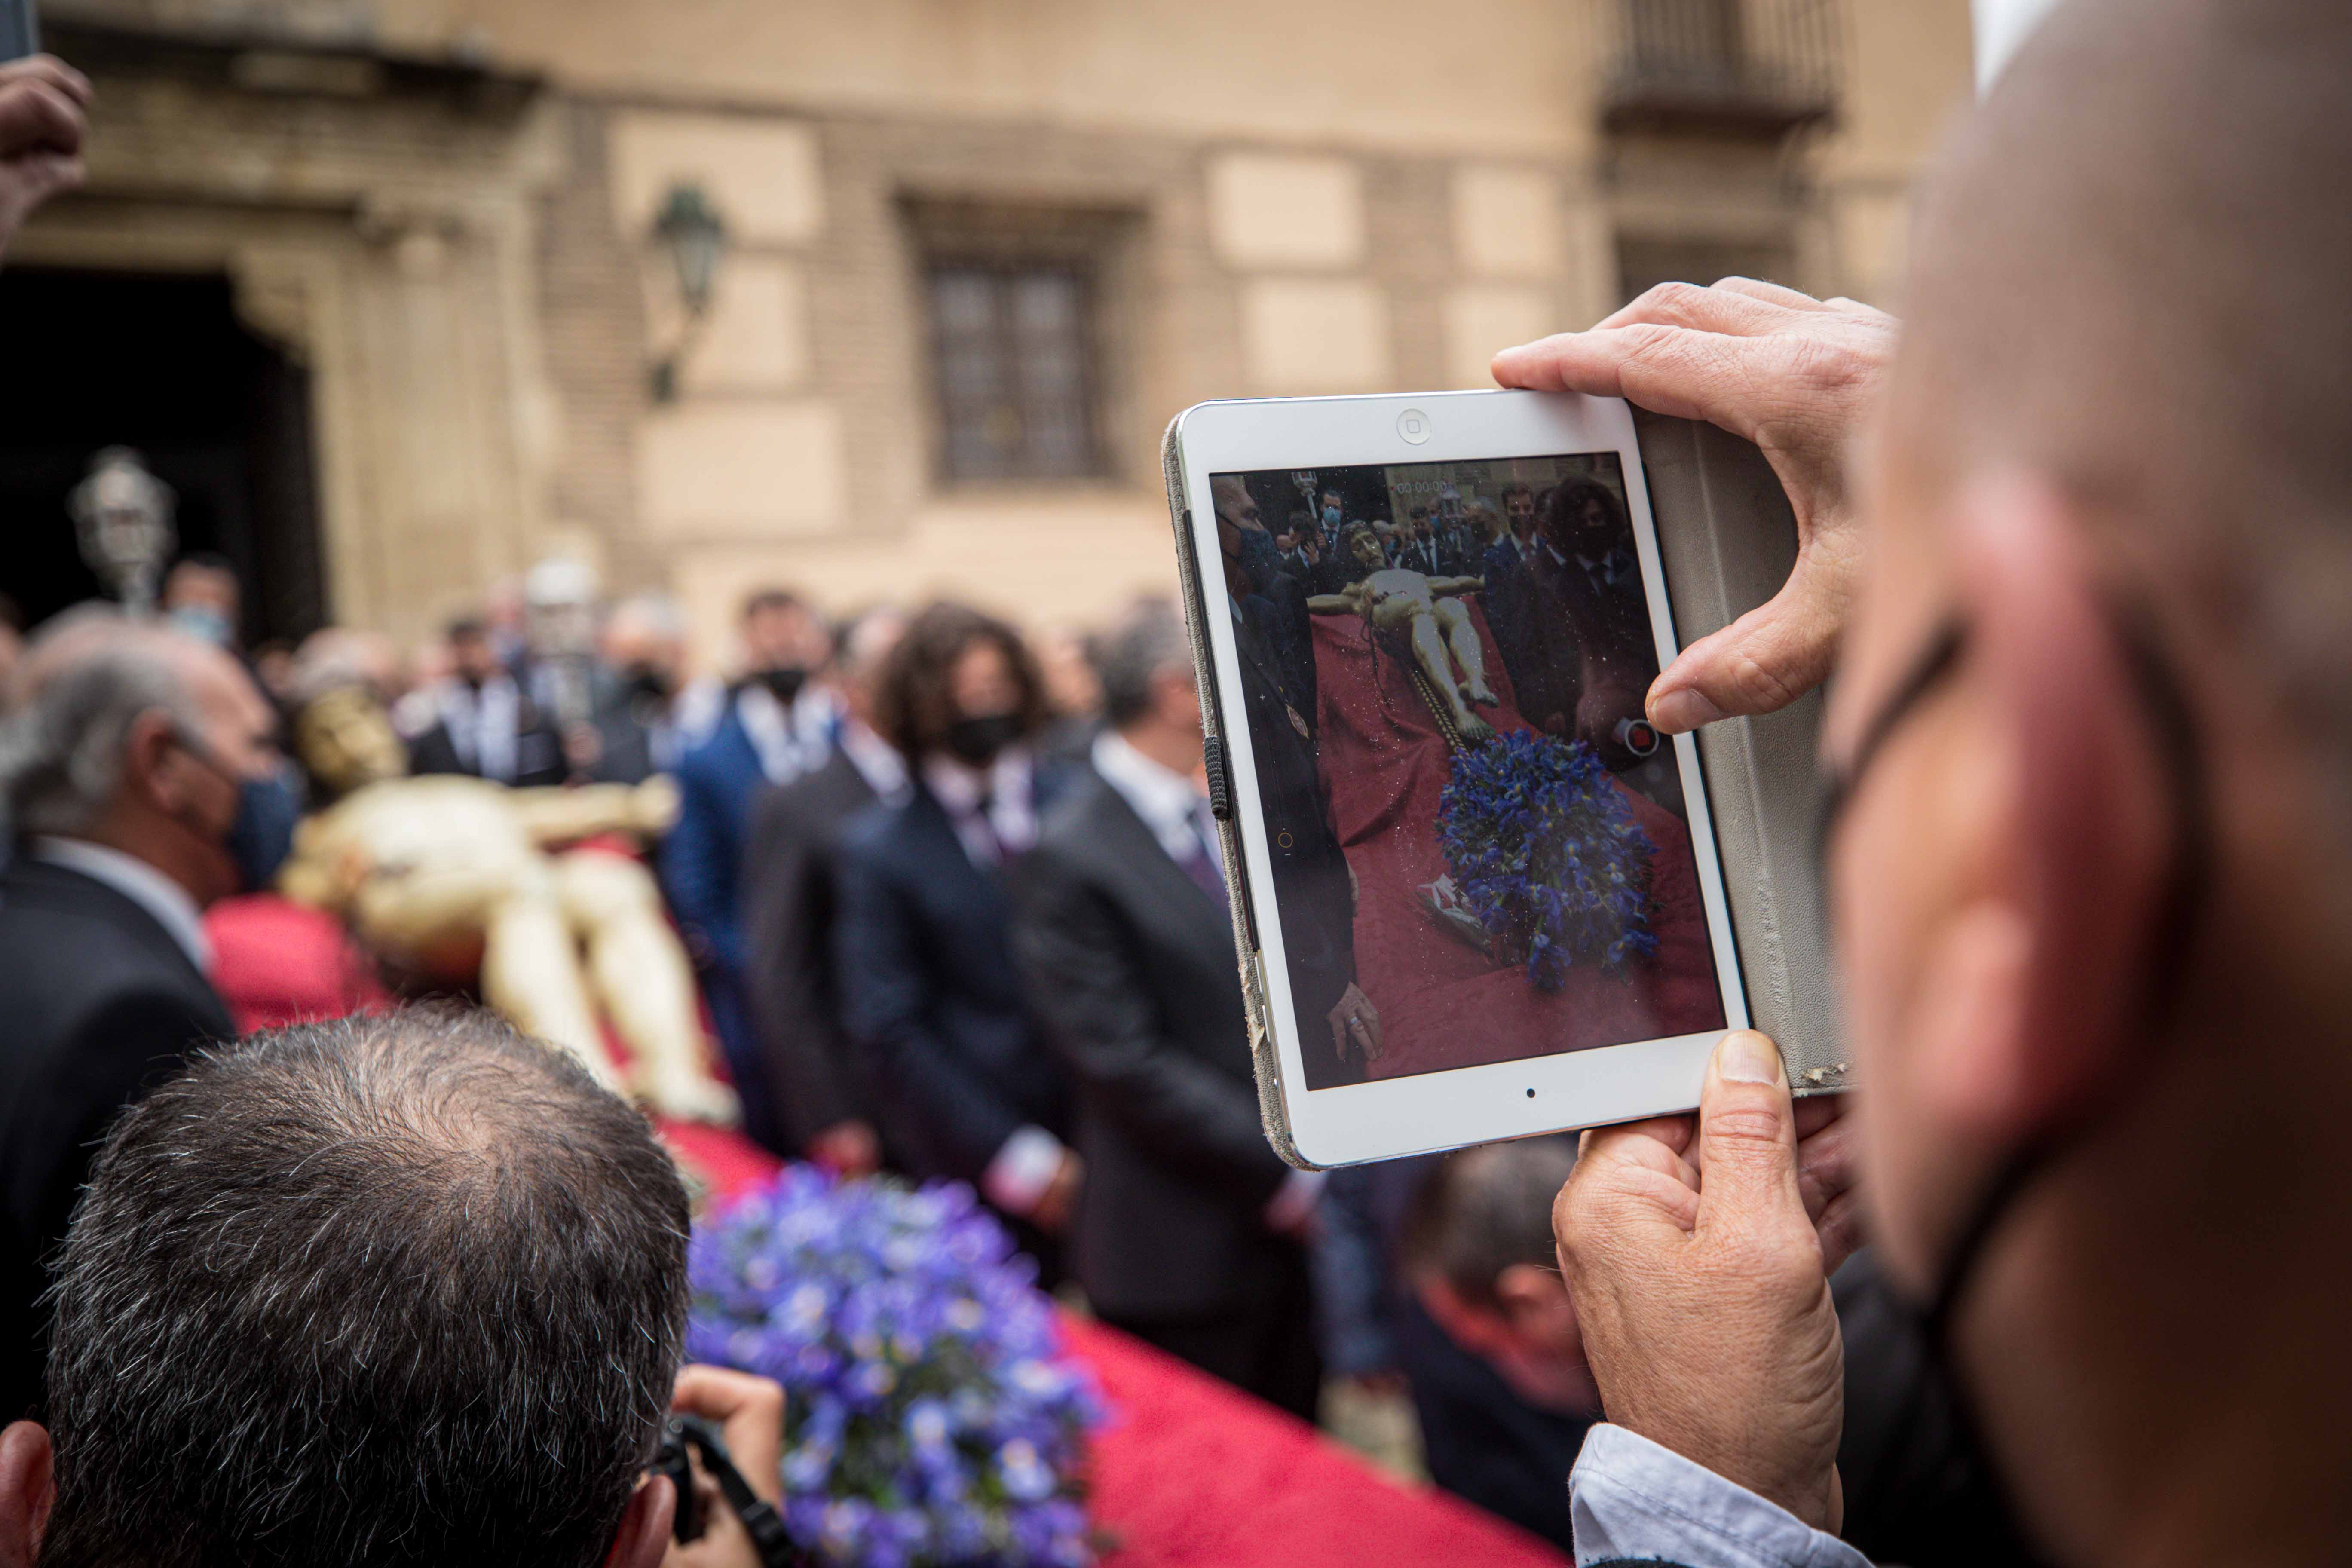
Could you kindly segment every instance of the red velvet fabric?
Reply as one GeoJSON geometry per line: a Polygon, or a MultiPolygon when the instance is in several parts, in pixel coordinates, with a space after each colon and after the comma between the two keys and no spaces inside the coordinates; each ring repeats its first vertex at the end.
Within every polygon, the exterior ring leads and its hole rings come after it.
{"type": "MultiPolygon", "coordinates": [[[[1318,708],[1318,749],[1338,835],[1359,883],[1354,949],[1359,983],[1381,1014],[1385,1054],[1369,1068],[1373,1077],[1395,1077],[1718,1028],[1724,1020],[1686,825],[1645,797],[1617,784],[1658,850],[1652,867],[1652,921],[1658,952],[1614,976],[1588,963],[1573,966],[1561,991],[1546,994],[1527,982],[1522,965],[1500,966],[1438,926],[1417,890],[1449,872],[1434,830],[1441,794],[1450,775],[1452,752],[1411,675],[1408,657],[1353,614],[1313,616],[1318,708]]],[[[1489,679],[1502,706],[1477,710],[1500,732],[1533,729],[1518,714],[1507,671],[1476,600],[1470,600],[1489,679]]]]}
{"type": "Polygon", "coordinates": [[[393,1001],[365,956],[334,916],[270,893],[221,900],[206,912],[205,925],[215,953],[213,981],[238,1029],[245,1032],[383,1010],[393,1001]]]}

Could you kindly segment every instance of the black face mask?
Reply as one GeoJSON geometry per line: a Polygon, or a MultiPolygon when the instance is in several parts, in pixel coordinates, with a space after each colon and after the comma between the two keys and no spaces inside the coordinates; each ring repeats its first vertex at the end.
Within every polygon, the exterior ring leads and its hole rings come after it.
{"type": "Polygon", "coordinates": [[[946,750],[959,760],[974,768],[988,766],[1001,752],[1022,738],[1023,729],[1019,714],[1007,712],[960,717],[948,725],[942,738],[946,750]]]}
{"type": "Polygon", "coordinates": [[[627,697],[633,701],[667,702],[673,694],[674,684],[667,671],[656,665],[630,665],[621,672],[627,697]]]}
{"type": "Polygon", "coordinates": [[[789,706],[794,702],[807,682],[809,672],[803,666],[775,666],[754,672],[753,679],[765,687],[781,703],[789,706]]]}
{"type": "MultiPolygon", "coordinates": [[[[2109,601],[2107,618],[2165,768],[2176,826],[2173,853],[2142,967],[2140,1016],[2153,1025],[2168,1013],[2185,965],[2210,869],[2211,837],[2208,787],[2190,705],[2160,642],[2153,616],[2130,602],[2109,601]]],[[[2111,1100],[2081,1108],[2007,1153],[1970,1206],[1925,1296],[1907,1301],[1933,1375],[1948,1392],[1978,1452],[1985,1453],[1980,1424],[1952,1351],[1952,1321],[2000,1226],[2032,1182],[2122,1107],[2111,1100]]],[[[1852,760],[1825,777],[1816,835],[1817,889],[1826,904],[1828,852],[1834,831],[1864,773],[1894,731],[1957,668],[1969,636],[1964,622],[1947,622],[1866,729],[1852,760]]]]}

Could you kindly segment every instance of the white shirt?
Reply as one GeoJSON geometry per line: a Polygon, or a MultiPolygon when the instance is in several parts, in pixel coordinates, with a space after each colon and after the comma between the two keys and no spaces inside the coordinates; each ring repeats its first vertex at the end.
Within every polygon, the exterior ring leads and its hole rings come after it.
{"type": "Polygon", "coordinates": [[[1575,1556],[1580,1568],[1619,1560],[1669,1562],[1688,1568],[1872,1568],[1865,1557],[1832,1535],[1813,1529],[1774,1503],[1627,1429],[1604,1423],[1591,1428],[1570,1479],[1575,1556]]]}
{"type": "Polygon", "coordinates": [[[905,797],[908,787],[907,768],[902,754],[861,721],[851,715],[844,719],[838,744],[842,752],[880,800],[893,805],[905,797]]]}
{"type": "Polygon", "coordinates": [[[973,864],[991,869],[1000,866],[1003,858],[1025,853],[1036,841],[1037,828],[1033,793],[1034,767],[1027,751],[1018,747],[1006,749],[984,773],[942,754],[934,754],[922,763],[922,779],[947,814],[973,864]],[[984,796],[989,805],[984,816],[979,808],[984,796]]]}
{"type": "Polygon", "coordinates": [[[42,835],[32,839],[34,858],[72,870],[100,881],[132,900],[158,921],[200,972],[209,976],[214,953],[197,904],[184,888],[150,864],[114,848],[81,839],[42,835]]]}
{"type": "Polygon", "coordinates": [[[1211,852],[1213,832],[1206,828],[1207,799],[1192,779],[1145,755],[1114,730],[1106,729],[1093,740],[1090,759],[1097,773],[1127,802],[1172,859],[1181,863],[1211,852]]]}
{"type": "Polygon", "coordinates": [[[771,784],[782,784],[823,765],[841,720],[837,697],[824,688],[813,684],[803,687],[788,710],[767,686],[753,680],[740,688],[734,708],[761,761],[762,771],[771,784]]]}
{"type": "Polygon", "coordinates": [[[518,773],[517,739],[520,697],[515,682],[503,672],[484,682],[478,691],[460,679],[445,683],[437,706],[459,763],[485,779],[511,784],[518,773]]]}

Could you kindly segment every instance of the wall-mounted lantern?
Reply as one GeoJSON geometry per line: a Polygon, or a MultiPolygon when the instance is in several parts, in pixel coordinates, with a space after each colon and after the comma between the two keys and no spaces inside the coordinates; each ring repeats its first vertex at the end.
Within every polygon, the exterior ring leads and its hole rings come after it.
{"type": "Polygon", "coordinates": [[[714,294],[717,272],[728,238],[725,222],[698,185],[682,182],[670,186],[652,229],[670,258],[684,317],[676,342],[652,367],[651,388],[655,401],[666,403],[676,399],[678,366],[704,322],[714,294]]]}

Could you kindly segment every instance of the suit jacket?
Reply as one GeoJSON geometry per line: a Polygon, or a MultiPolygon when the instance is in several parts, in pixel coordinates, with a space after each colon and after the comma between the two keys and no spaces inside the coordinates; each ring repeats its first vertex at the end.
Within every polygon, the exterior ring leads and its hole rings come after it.
{"type": "Polygon", "coordinates": [[[1081,784],[1045,826],[1021,878],[1013,947],[1048,1037],[1076,1083],[1078,1146],[1087,1164],[1075,1234],[1076,1275],[1097,1310],[1130,1321],[1181,1320],[1231,1313],[1275,1298],[1298,1247],[1266,1232],[1263,1212],[1286,1173],[1262,1131],[1231,924],[1225,909],[1186,875],[1118,791],[1096,776],[1081,784]]]}
{"type": "Polygon", "coordinates": [[[219,998],[186,952],[152,915],[122,893],[78,871],[18,857],[0,877],[0,1014],[9,1024],[0,1034],[0,1419],[15,1419],[38,1400],[48,1314],[35,1305],[47,1285],[46,1266],[63,1237],[97,1145],[121,1110],[178,1068],[191,1050],[207,1042],[233,1038],[236,1030],[219,998]]]}
{"type": "Polygon", "coordinates": [[[746,987],[785,1140],[794,1149],[804,1148],[812,1136],[845,1120],[870,1114],[866,1094],[843,1028],[830,944],[835,915],[834,860],[845,825],[878,799],[850,757],[837,751],[820,769],[782,785],[769,786],[759,795],[742,870],[741,923],[746,943],[746,987]]]}
{"type": "Polygon", "coordinates": [[[680,759],[676,776],[680,796],[679,819],[663,840],[657,857],[659,878],[671,909],[699,963],[740,973],[746,955],[740,915],[738,883],[754,803],[770,783],[759,751],[732,702],[710,736],[680,759]]]}
{"type": "Polygon", "coordinates": [[[1241,656],[1242,692],[1273,856],[1272,873],[1280,904],[1281,930],[1294,984],[1294,998],[1310,1087],[1360,1079],[1360,1068],[1341,1064],[1328,1047],[1328,1014],[1355,977],[1352,943],[1354,900],[1345,857],[1335,832],[1319,772],[1316,738],[1317,689],[1311,647],[1297,648],[1291,614],[1271,601],[1254,596],[1242,600],[1235,638],[1241,656]]]}
{"type": "MultiPolygon", "coordinates": [[[[1013,1131],[1032,1123],[1066,1138],[1068,1090],[1066,1072],[1043,1038],[1014,969],[1009,936],[1012,905],[1008,882],[1021,871],[985,870],[969,857],[946,810],[919,781],[903,803],[872,805],[846,825],[836,854],[834,956],[844,1023],[875,1088],[882,1131],[919,1176],[946,1175],[976,1182],[1013,1131]]],[[[1036,774],[1040,811],[1049,809],[1063,775],[1041,764],[1036,774]]]]}
{"type": "MultiPolygon", "coordinates": [[[[516,787],[557,786],[566,782],[570,773],[560,733],[526,693],[520,697],[516,707],[515,777],[508,782],[516,787]]],[[[478,758],[468,760],[461,754],[445,720],[438,720],[409,743],[410,773],[415,775],[455,774],[482,777],[478,758]]],[[[519,688],[526,683],[518,677],[519,688]]]]}

